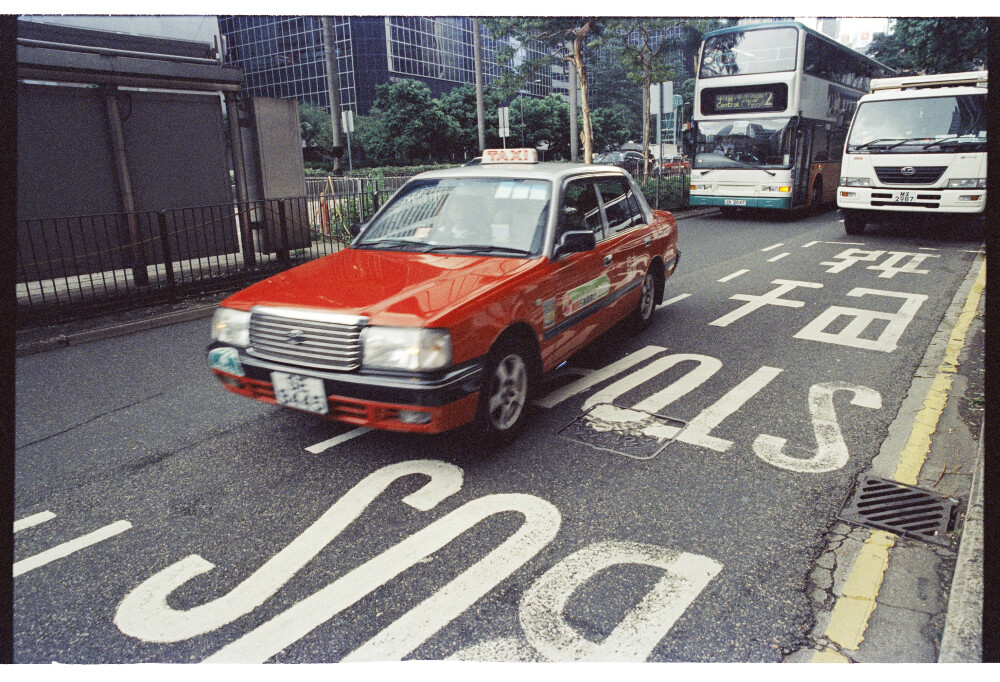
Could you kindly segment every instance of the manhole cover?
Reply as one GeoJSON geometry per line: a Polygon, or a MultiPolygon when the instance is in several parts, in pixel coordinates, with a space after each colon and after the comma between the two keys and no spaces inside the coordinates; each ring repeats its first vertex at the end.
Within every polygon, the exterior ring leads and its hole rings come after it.
{"type": "Polygon", "coordinates": [[[858,479],[854,492],[838,516],[840,520],[889,531],[907,537],[947,546],[951,542],[946,534],[953,526],[959,500],[926,490],[905,485],[893,481],[862,474],[858,479]]]}
{"type": "Polygon", "coordinates": [[[595,449],[621,455],[635,459],[646,460],[654,458],[676,439],[683,429],[687,426],[687,422],[664,415],[633,409],[621,408],[609,403],[597,403],[576,418],[557,432],[559,436],[595,449]]]}

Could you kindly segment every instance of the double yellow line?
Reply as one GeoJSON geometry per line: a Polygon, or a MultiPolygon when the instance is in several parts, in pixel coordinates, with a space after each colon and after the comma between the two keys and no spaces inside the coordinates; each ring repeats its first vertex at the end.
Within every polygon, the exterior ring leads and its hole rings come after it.
{"type": "MultiPolygon", "coordinates": [[[[964,346],[969,328],[975,316],[985,284],[986,264],[984,260],[950,336],[945,354],[900,456],[894,475],[895,480],[908,485],[916,485],[918,475],[929,453],[931,440],[947,401],[959,363],[958,358],[964,346]]],[[[858,650],[870,617],[876,606],[876,599],[888,565],[889,551],[894,544],[896,535],[885,531],[871,530],[845,583],[842,594],[837,600],[824,636],[843,650],[858,650]]],[[[810,662],[825,662],[848,663],[850,659],[829,647],[814,654],[810,662]]]]}

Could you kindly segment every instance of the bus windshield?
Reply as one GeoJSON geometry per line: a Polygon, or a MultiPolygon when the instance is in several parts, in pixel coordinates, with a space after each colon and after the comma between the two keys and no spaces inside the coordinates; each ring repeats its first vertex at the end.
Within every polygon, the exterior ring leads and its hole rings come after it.
{"type": "Polygon", "coordinates": [[[729,32],[708,37],[704,43],[699,78],[708,78],[724,76],[771,73],[796,70],[796,49],[798,33],[797,29],[790,27],[729,32]]]}
{"type": "Polygon", "coordinates": [[[693,167],[697,169],[738,168],[788,168],[791,164],[789,148],[790,134],[790,118],[763,118],[748,120],[698,121],[697,126],[696,152],[693,167]]]}
{"type": "Polygon", "coordinates": [[[848,154],[859,151],[906,153],[913,153],[914,147],[925,148],[929,151],[947,151],[957,149],[964,151],[986,151],[986,94],[976,94],[864,102],[858,108],[847,145],[848,154]]]}

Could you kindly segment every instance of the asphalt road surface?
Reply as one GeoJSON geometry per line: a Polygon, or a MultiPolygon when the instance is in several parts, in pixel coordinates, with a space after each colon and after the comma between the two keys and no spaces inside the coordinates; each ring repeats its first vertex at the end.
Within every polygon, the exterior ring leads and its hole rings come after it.
{"type": "Polygon", "coordinates": [[[366,431],[253,402],[223,391],[206,367],[207,318],[16,360],[16,451],[14,653],[16,662],[316,662],[417,659],[528,660],[778,661],[803,645],[812,622],[807,579],[854,478],[876,455],[934,332],[981,246],[975,231],[949,225],[878,227],[848,238],[836,210],[791,221],[772,216],[705,216],[680,222],[681,261],[650,329],[635,337],[614,329],[551,375],[520,440],[503,449],[460,433],[426,437],[366,431]]]}

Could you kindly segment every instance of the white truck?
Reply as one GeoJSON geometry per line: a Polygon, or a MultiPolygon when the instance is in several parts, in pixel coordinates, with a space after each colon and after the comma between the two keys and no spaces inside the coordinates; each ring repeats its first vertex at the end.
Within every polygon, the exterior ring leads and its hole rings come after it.
{"type": "Polygon", "coordinates": [[[960,214],[970,217],[983,214],[986,202],[987,140],[987,71],[873,79],[870,92],[859,100],[846,142],[837,194],[837,203],[843,214],[846,234],[861,235],[867,224],[915,214],[960,214]]]}

